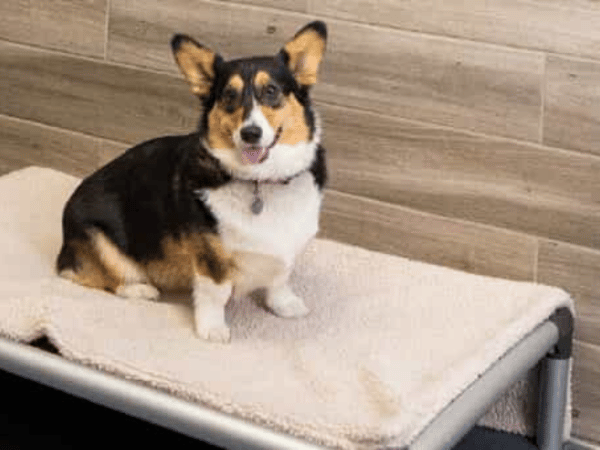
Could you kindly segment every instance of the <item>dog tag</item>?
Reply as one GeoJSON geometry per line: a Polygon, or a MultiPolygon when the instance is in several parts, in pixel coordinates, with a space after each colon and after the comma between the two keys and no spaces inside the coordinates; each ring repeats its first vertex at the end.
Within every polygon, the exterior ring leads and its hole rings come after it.
{"type": "Polygon", "coordinates": [[[256,215],[260,214],[261,213],[263,209],[264,203],[260,196],[259,191],[259,185],[258,181],[254,181],[253,199],[251,205],[251,212],[256,215]]]}
{"type": "Polygon", "coordinates": [[[263,201],[260,197],[256,196],[255,196],[252,202],[251,206],[251,210],[253,214],[257,215],[261,213],[263,209],[264,203],[263,205],[263,201]]]}

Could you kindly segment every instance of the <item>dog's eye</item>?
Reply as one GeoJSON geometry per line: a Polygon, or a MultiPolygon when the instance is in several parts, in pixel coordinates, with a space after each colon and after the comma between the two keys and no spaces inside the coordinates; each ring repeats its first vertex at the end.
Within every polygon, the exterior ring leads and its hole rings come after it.
{"type": "Polygon", "coordinates": [[[260,95],[260,99],[262,103],[273,108],[277,108],[281,107],[281,89],[275,84],[269,83],[262,88],[260,95]]]}
{"type": "Polygon", "coordinates": [[[237,96],[237,92],[233,89],[227,89],[223,92],[222,97],[222,99],[225,104],[229,105],[235,102],[237,96]]]}
{"type": "Polygon", "coordinates": [[[275,99],[278,97],[279,93],[279,89],[276,85],[272,84],[267,84],[263,89],[263,96],[268,99],[275,99]]]}

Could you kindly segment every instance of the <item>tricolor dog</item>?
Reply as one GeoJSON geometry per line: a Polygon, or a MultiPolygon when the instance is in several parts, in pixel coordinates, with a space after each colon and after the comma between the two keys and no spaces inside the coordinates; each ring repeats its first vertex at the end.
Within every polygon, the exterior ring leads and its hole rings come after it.
{"type": "Polygon", "coordinates": [[[304,301],[293,293],[287,283],[296,257],[316,234],[323,187],[326,180],[325,151],[321,146],[319,121],[311,105],[309,90],[316,81],[326,42],[326,25],[321,22],[312,22],[304,27],[274,56],[226,60],[188,36],[175,35],[171,43],[175,59],[193,92],[201,101],[201,117],[198,130],[190,135],[162,137],[139,144],[83,180],[66,204],[63,215],[63,245],[57,260],[57,273],[82,285],[109,291],[123,297],[154,299],[159,298],[159,290],[192,288],[196,333],[206,340],[227,342],[231,332],[225,322],[224,307],[231,297],[239,298],[264,287],[266,307],[280,317],[298,317],[309,313],[304,301]]]}

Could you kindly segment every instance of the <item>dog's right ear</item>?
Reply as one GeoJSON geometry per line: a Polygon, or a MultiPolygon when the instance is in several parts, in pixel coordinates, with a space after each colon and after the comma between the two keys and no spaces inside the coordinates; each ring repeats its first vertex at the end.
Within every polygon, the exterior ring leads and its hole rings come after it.
{"type": "Polygon", "coordinates": [[[190,37],[182,34],[176,34],[171,41],[171,47],[177,63],[181,71],[190,85],[191,91],[202,98],[208,95],[215,77],[215,60],[220,57],[215,53],[200,44],[190,37]]]}

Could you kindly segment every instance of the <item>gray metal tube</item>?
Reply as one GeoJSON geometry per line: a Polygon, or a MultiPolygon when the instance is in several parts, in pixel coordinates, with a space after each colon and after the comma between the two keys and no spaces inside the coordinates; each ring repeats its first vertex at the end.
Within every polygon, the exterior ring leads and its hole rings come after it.
{"type": "Polygon", "coordinates": [[[540,391],[538,409],[538,413],[537,444],[540,450],[562,450],[564,423],[566,405],[566,396],[569,378],[569,359],[560,359],[549,357],[542,362],[540,378],[540,391]]]}
{"type": "MultiPolygon", "coordinates": [[[[10,372],[142,419],[228,449],[316,450],[322,448],[300,440],[194,404],[148,387],[115,377],[16,342],[0,339],[0,368],[10,372]]],[[[410,450],[433,450],[448,449],[461,439],[498,397],[524,373],[536,364],[558,341],[558,328],[554,323],[546,321],[510,350],[430,423],[410,446],[410,450]]],[[[553,369],[549,372],[553,378],[559,373],[553,369]]],[[[554,406],[549,411],[562,411],[554,406]]]]}
{"type": "Polygon", "coordinates": [[[173,396],[139,384],[112,376],[67,360],[63,358],[26,345],[6,340],[0,338],[0,368],[9,372],[142,419],[227,449],[317,450],[322,448],[297,439],[180,399],[173,396]]]}
{"type": "Polygon", "coordinates": [[[484,375],[474,382],[453,402],[440,413],[424,430],[409,447],[410,450],[432,450],[451,449],[473,426],[477,421],[499,397],[527,371],[537,364],[552,348],[558,340],[559,336],[558,328],[554,323],[547,321],[538,327],[510,350],[489,369],[484,375]]]}

